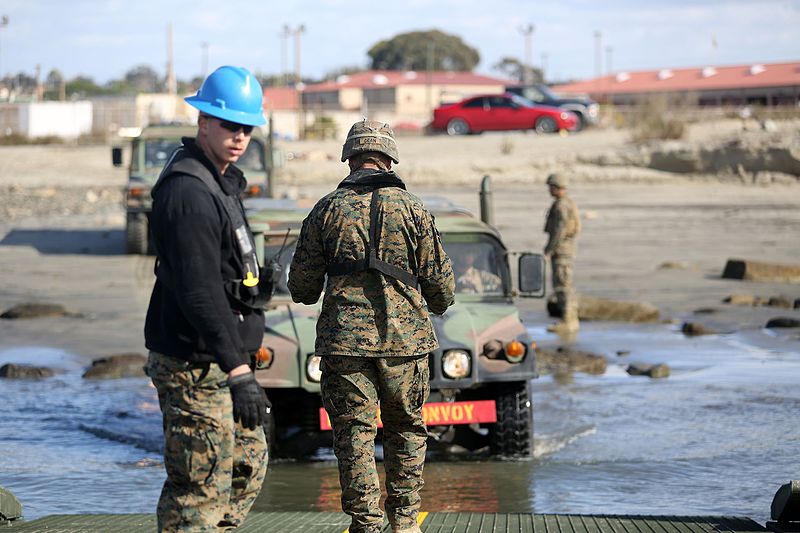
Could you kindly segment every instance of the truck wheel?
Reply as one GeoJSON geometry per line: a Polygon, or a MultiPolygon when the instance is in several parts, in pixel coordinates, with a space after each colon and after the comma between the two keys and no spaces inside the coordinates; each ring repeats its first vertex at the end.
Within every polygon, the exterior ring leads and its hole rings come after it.
{"type": "Polygon", "coordinates": [[[505,384],[495,395],[497,417],[497,421],[490,429],[490,448],[492,455],[497,455],[511,457],[528,457],[532,455],[533,449],[533,407],[530,399],[528,382],[505,384]]]}
{"type": "Polygon", "coordinates": [[[585,127],[585,119],[582,113],[575,111],[572,112],[576,114],[577,119],[577,123],[574,131],[582,131],[585,127]]]}
{"type": "Polygon", "coordinates": [[[146,255],[149,250],[149,241],[148,220],[146,215],[142,213],[128,215],[126,226],[126,253],[133,254],[146,255]]]}
{"type": "Polygon", "coordinates": [[[535,129],[537,133],[553,133],[557,131],[557,125],[554,119],[545,116],[538,119],[535,124],[535,129]]]}

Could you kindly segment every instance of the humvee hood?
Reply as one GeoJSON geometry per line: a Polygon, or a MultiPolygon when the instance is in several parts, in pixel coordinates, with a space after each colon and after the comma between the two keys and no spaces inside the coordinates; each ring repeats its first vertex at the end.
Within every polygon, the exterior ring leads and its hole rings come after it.
{"type": "Polygon", "coordinates": [[[490,340],[497,339],[506,342],[524,333],[525,329],[520,320],[518,310],[513,306],[503,303],[468,303],[460,302],[451,307],[443,316],[431,316],[441,348],[446,349],[462,347],[470,349],[476,355],[481,354],[483,345],[490,340]]]}

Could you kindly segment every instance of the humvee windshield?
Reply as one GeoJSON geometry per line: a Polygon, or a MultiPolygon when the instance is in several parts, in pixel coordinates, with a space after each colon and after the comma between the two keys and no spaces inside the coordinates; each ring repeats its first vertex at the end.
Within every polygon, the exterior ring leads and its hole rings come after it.
{"type": "MultiPolygon", "coordinates": [[[[144,152],[145,168],[150,169],[163,167],[169,158],[176,149],[182,145],[180,139],[150,139],[144,142],[144,152]]],[[[263,171],[265,168],[263,157],[263,149],[261,143],[257,140],[252,139],[247,149],[235,165],[244,169],[263,171]]]]}
{"type": "Polygon", "coordinates": [[[505,270],[502,266],[505,253],[491,238],[482,236],[476,241],[474,235],[470,235],[470,242],[453,241],[444,234],[443,239],[443,245],[452,262],[456,283],[456,294],[504,295],[506,291],[504,285],[505,270]]]}
{"type": "Polygon", "coordinates": [[[179,140],[165,139],[146,140],[145,147],[145,168],[159,168],[164,166],[171,155],[181,144],[179,140]]]}
{"type": "MultiPolygon", "coordinates": [[[[462,242],[462,234],[449,240],[445,234],[443,243],[446,251],[452,262],[456,281],[456,293],[479,295],[506,295],[507,275],[504,265],[505,252],[492,237],[468,235],[469,239],[462,242]]],[[[297,241],[296,237],[290,236],[283,247],[284,235],[265,237],[265,257],[269,260],[276,258],[276,254],[281,253],[277,259],[282,268],[281,278],[275,290],[276,294],[289,295],[288,284],[288,274],[297,241]]]]}

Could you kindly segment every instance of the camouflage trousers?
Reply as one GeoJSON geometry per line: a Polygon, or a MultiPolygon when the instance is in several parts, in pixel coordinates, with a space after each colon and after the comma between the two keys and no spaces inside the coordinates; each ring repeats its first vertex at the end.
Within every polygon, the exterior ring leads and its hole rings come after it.
{"type": "Polygon", "coordinates": [[[387,498],[384,506],[390,522],[396,529],[414,527],[421,502],[420,491],[423,485],[422,475],[426,450],[427,428],[422,417],[422,406],[430,393],[428,357],[355,357],[326,355],[322,357],[321,391],[323,404],[331,419],[334,437],[334,451],[337,458],[342,492],[341,500],[343,511],[352,517],[349,533],[368,533],[380,531],[383,523],[383,514],[380,508],[381,489],[375,459],[375,440],[377,432],[378,406],[383,424],[383,443],[387,498]]]}
{"type": "Polygon", "coordinates": [[[165,440],[164,461],[167,477],[162,489],[157,509],[158,532],[189,532],[224,531],[242,524],[260,491],[266,473],[268,460],[267,445],[263,429],[250,430],[233,421],[231,395],[226,383],[227,375],[215,364],[190,364],[174,358],[151,352],[145,369],[157,390],[162,413],[165,440]]]}
{"type": "Polygon", "coordinates": [[[566,322],[578,319],[578,306],[573,287],[573,264],[574,258],[570,256],[554,254],[551,257],[552,283],[558,307],[562,313],[563,320],[566,322]]]}

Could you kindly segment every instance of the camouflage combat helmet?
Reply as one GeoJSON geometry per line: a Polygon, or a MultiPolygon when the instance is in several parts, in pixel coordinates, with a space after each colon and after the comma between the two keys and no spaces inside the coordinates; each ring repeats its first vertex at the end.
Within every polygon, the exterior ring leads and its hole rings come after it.
{"type": "Polygon", "coordinates": [[[554,173],[549,175],[545,183],[550,186],[554,186],[560,188],[567,188],[569,181],[568,176],[558,173],[554,173]]]}
{"type": "Polygon", "coordinates": [[[370,121],[365,118],[361,121],[355,123],[350,129],[347,137],[343,146],[341,160],[343,162],[355,155],[366,152],[379,152],[384,154],[391,158],[394,163],[399,163],[399,156],[393,132],[390,126],[386,123],[375,121],[370,121]]]}

